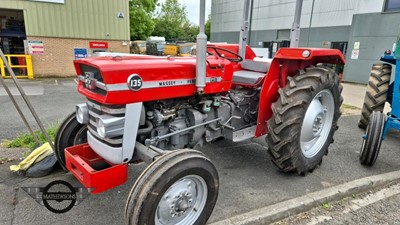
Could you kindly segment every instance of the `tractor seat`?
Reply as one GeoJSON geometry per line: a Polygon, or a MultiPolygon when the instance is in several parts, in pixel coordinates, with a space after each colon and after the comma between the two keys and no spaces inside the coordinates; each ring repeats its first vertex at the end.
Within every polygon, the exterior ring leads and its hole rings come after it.
{"type": "Polygon", "coordinates": [[[233,83],[239,84],[250,85],[257,85],[265,76],[270,66],[271,62],[264,61],[244,60],[241,64],[242,70],[235,71],[233,75],[233,83]]]}

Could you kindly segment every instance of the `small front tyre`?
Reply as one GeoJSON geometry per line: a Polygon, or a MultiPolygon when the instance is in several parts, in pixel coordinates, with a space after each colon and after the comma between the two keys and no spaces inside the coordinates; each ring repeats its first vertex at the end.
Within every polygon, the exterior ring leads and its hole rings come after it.
{"type": "Polygon", "coordinates": [[[206,156],[199,152],[194,150],[176,150],[163,155],[147,167],[137,180],[130,192],[125,209],[125,218],[126,224],[133,225],[202,225],[206,223],[215,205],[218,196],[219,180],[217,171],[213,164],[206,156]]]}
{"type": "Polygon", "coordinates": [[[380,149],[381,145],[384,128],[386,117],[382,112],[375,111],[370,115],[369,123],[367,127],[365,137],[364,135],[360,154],[360,162],[362,165],[371,166],[374,164],[379,154],[380,149]]]}

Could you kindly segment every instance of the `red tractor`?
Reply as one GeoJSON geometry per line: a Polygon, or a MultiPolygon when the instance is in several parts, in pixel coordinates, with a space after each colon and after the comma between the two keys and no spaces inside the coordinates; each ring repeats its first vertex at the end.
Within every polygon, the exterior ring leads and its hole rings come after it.
{"type": "Polygon", "coordinates": [[[267,135],[266,140],[272,161],[282,171],[304,174],[313,170],[322,162],[323,156],[327,154],[340,116],[341,95],[342,87],[335,71],[323,65],[332,64],[345,64],[341,51],[330,49],[292,48],[281,48],[271,62],[254,61],[255,53],[247,46],[244,56],[239,55],[239,45],[224,44],[204,46],[198,41],[197,51],[198,57],[183,57],[124,55],[108,55],[74,61],[79,80],[78,91],[87,98],[87,102],[76,106],[76,113],[71,114],[62,124],[57,134],[55,142],[56,154],[61,165],[75,176],[85,187],[94,188],[93,193],[99,193],[124,183],[127,179],[128,164],[149,163],[132,188],[126,204],[125,213],[127,224],[205,224],[211,213],[217,200],[219,184],[218,173],[212,162],[202,153],[194,149],[222,138],[238,142],[267,135]]]}

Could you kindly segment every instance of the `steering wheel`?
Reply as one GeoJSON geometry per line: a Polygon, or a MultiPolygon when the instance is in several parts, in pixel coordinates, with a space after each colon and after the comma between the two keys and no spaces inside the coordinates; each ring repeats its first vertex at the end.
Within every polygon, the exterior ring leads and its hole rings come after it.
{"type": "MultiPolygon", "coordinates": [[[[243,58],[238,54],[230,50],[224,48],[213,46],[207,46],[207,49],[213,49],[214,51],[218,56],[219,57],[224,58],[232,62],[239,62],[243,61],[243,58]],[[235,56],[237,58],[233,58],[227,57],[219,52],[222,51],[226,52],[235,56]]],[[[208,54],[213,55],[215,55],[214,54],[207,51],[208,54]]]]}

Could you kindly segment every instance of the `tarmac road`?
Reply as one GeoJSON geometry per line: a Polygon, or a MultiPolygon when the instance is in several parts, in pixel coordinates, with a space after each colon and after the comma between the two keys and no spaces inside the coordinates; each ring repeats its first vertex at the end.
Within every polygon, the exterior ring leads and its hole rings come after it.
{"type": "MultiPolygon", "coordinates": [[[[362,131],[357,127],[358,116],[343,116],[339,122],[339,129],[335,135],[335,141],[330,147],[329,154],[324,159],[323,164],[312,173],[305,176],[280,173],[270,160],[265,145],[264,138],[234,144],[226,140],[220,141],[201,149],[213,161],[217,168],[220,176],[220,189],[218,201],[209,222],[216,222],[233,216],[300,196],[360,178],[392,171],[399,170],[400,166],[398,151],[400,137],[399,133],[392,132],[382,144],[381,153],[374,167],[368,168],[360,165],[358,161],[358,154],[361,144],[362,131]]],[[[43,178],[29,179],[10,172],[8,166],[18,162],[0,164],[0,224],[122,224],[125,202],[128,194],[135,180],[144,168],[144,165],[134,166],[129,166],[129,179],[127,183],[104,193],[90,196],[70,211],[64,214],[53,214],[33,200],[21,187],[44,187],[52,181],[60,179],[68,181],[75,186],[79,185],[75,178],[70,174],[59,171],[43,178]]],[[[75,85],[71,78],[57,81],[47,79],[39,81],[24,81],[24,86],[29,86],[30,98],[41,119],[47,124],[62,118],[74,110],[74,105],[85,100],[75,90],[75,85]]],[[[7,96],[2,95],[0,86],[0,139],[13,138],[17,134],[26,130],[7,96]]],[[[0,152],[12,151],[2,149],[0,152]]]]}
{"type": "MultiPolygon", "coordinates": [[[[53,123],[62,119],[75,110],[75,105],[85,101],[85,98],[78,94],[76,90],[76,84],[72,78],[64,79],[21,80],[18,81],[22,86],[42,122],[46,125],[53,123]]],[[[1,126],[0,135],[0,141],[4,139],[11,139],[15,137],[19,134],[28,132],[19,116],[10,99],[1,85],[0,86],[0,122],[1,126]]],[[[34,129],[39,129],[34,119],[25,105],[22,98],[11,80],[5,80],[13,95],[18,95],[15,97],[21,108],[31,125],[33,125],[34,129]]]]}

